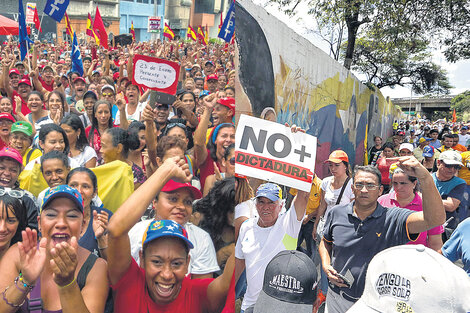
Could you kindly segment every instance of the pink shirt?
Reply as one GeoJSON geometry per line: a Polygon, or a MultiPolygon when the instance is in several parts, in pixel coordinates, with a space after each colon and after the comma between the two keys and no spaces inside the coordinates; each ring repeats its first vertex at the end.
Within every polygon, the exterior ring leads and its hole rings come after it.
{"type": "MultiPolygon", "coordinates": [[[[441,225],[421,233],[420,234],[416,241],[407,243],[410,244],[422,244],[429,248],[428,240],[428,236],[433,235],[438,235],[444,233],[444,227],[441,225]]],[[[379,197],[378,202],[383,206],[388,208],[393,207],[401,207],[396,198],[396,192],[392,190],[389,194],[383,195],[379,197]]],[[[414,199],[406,206],[403,208],[418,212],[422,211],[422,199],[420,195],[416,192],[414,199]]]]}

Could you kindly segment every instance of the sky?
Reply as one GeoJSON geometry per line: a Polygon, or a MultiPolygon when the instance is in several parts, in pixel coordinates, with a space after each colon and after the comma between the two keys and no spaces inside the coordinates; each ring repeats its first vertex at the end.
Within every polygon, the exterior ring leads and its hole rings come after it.
{"type": "MultiPolygon", "coordinates": [[[[279,19],[288,25],[296,32],[307,39],[319,48],[329,54],[329,45],[317,35],[310,31],[316,29],[316,24],[310,16],[306,14],[308,9],[304,1],[299,4],[296,10],[297,14],[293,17],[289,17],[279,10],[278,5],[265,5],[266,0],[253,0],[253,2],[264,7],[267,12],[279,19]]],[[[454,63],[450,63],[446,62],[444,56],[438,51],[433,51],[433,61],[447,70],[450,84],[455,88],[450,90],[450,95],[456,95],[470,89],[470,64],[470,60],[465,60],[454,63]]],[[[385,97],[396,98],[409,98],[411,94],[410,88],[406,86],[404,87],[398,86],[394,88],[385,87],[380,90],[385,97]]],[[[359,74],[354,74],[360,79],[366,79],[359,74]]],[[[413,97],[419,97],[419,95],[412,94],[413,97]]]]}

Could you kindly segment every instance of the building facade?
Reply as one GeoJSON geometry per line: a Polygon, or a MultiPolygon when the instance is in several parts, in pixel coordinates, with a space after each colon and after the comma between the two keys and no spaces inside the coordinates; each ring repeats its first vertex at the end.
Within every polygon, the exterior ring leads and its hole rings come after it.
{"type": "Polygon", "coordinates": [[[131,24],[133,22],[136,37],[136,41],[146,41],[161,37],[161,31],[152,38],[152,33],[148,33],[148,18],[154,16],[162,17],[162,26],[163,24],[163,18],[165,14],[165,0],[120,0],[120,32],[121,34],[130,32],[131,24]]]}

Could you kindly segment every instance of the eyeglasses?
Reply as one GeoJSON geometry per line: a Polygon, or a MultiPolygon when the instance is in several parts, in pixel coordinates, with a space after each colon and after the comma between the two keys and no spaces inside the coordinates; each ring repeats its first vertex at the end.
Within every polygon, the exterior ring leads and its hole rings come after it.
{"type": "Polygon", "coordinates": [[[24,191],[22,190],[13,190],[9,188],[2,188],[4,189],[0,189],[0,196],[4,196],[6,194],[10,196],[21,200],[24,195],[24,191]]]}
{"type": "Polygon", "coordinates": [[[444,166],[449,169],[453,169],[460,170],[461,168],[461,166],[460,165],[448,164],[447,164],[443,162],[444,166]]]}
{"type": "Polygon", "coordinates": [[[231,165],[235,165],[235,157],[232,157],[229,161],[231,165]]]}
{"type": "Polygon", "coordinates": [[[358,183],[354,183],[354,185],[355,189],[359,190],[359,191],[363,189],[364,187],[368,190],[375,190],[379,189],[380,186],[379,185],[371,184],[358,183]]]}

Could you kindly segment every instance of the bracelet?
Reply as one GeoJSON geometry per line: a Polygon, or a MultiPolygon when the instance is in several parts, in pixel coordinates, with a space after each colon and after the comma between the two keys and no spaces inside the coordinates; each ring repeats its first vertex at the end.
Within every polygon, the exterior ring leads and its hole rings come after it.
{"type": "Polygon", "coordinates": [[[10,286],[7,286],[3,292],[2,291],[2,296],[5,303],[11,307],[16,308],[20,307],[25,303],[25,299],[23,299],[22,303],[18,304],[14,304],[9,302],[6,297],[6,293],[10,286]]]}
{"type": "Polygon", "coordinates": [[[58,287],[63,289],[64,288],[71,286],[75,281],[76,280],[74,276],[74,279],[68,284],[64,286],[59,286],[58,284],[58,287]]]}
{"type": "Polygon", "coordinates": [[[34,285],[31,285],[29,284],[25,281],[23,276],[21,272],[20,272],[19,276],[15,278],[15,283],[16,285],[18,281],[21,283],[24,288],[31,290],[34,288],[34,285]]]}
{"type": "Polygon", "coordinates": [[[98,247],[99,250],[103,250],[108,248],[108,246],[104,246],[106,247],[98,247]]]}

